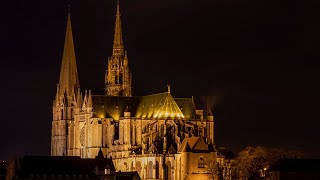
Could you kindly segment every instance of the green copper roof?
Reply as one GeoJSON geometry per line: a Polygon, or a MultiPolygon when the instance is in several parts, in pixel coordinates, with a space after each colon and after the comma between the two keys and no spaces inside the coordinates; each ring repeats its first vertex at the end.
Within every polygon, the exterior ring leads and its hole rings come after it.
{"type": "Polygon", "coordinates": [[[124,97],[112,96],[98,95],[94,95],[92,96],[93,104],[94,115],[95,117],[106,118],[112,118],[116,120],[118,120],[122,117],[124,116],[124,112],[127,110],[131,112],[135,112],[139,101],[139,98],[135,97],[124,97]]]}
{"type": "Polygon", "coordinates": [[[179,119],[185,117],[184,115],[175,101],[171,94],[166,92],[166,93],[155,94],[142,97],[137,109],[136,113],[136,117],[143,118],[158,118],[156,119],[167,118],[179,119]]]}
{"type": "Polygon", "coordinates": [[[195,110],[195,106],[191,98],[173,98],[170,93],[166,92],[167,93],[161,93],[138,97],[122,97],[114,96],[96,95],[92,95],[94,116],[102,118],[112,118],[118,120],[124,116],[124,112],[127,110],[130,112],[132,117],[153,119],[164,119],[168,118],[177,119],[185,118],[190,119],[194,117],[195,110]]]}

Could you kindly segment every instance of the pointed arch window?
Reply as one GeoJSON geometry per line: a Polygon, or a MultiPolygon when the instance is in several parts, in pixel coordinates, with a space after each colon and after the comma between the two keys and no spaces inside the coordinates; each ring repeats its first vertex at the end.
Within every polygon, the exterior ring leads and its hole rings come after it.
{"type": "Polygon", "coordinates": [[[168,164],[165,165],[165,179],[172,179],[171,165],[170,161],[166,163],[168,164]]]}
{"type": "Polygon", "coordinates": [[[160,169],[159,163],[160,162],[156,161],[156,179],[159,179],[159,167],[160,169]]]}
{"type": "Polygon", "coordinates": [[[142,176],[141,172],[142,174],[142,169],[141,162],[140,161],[136,161],[136,170],[140,176],[141,177],[142,177],[141,174],[142,176]]]}
{"type": "Polygon", "coordinates": [[[147,171],[148,169],[147,175],[148,179],[152,179],[153,177],[153,162],[151,161],[150,160],[148,164],[148,168],[147,171]]]}
{"type": "Polygon", "coordinates": [[[198,158],[198,168],[205,168],[205,161],[203,157],[202,156],[198,158]]]}

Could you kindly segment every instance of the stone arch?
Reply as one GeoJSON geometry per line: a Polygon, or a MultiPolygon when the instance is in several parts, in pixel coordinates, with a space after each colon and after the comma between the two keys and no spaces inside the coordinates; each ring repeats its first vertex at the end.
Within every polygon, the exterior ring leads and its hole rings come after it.
{"type": "Polygon", "coordinates": [[[171,163],[169,160],[166,164],[165,169],[165,179],[172,179],[171,164],[171,163]]]}

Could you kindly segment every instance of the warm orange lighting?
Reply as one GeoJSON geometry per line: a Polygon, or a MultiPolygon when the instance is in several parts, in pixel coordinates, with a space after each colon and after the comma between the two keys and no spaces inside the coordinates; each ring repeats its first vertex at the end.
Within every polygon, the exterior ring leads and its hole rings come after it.
{"type": "Polygon", "coordinates": [[[102,119],[106,117],[105,116],[104,114],[99,114],[98,117],[102,119]]]}

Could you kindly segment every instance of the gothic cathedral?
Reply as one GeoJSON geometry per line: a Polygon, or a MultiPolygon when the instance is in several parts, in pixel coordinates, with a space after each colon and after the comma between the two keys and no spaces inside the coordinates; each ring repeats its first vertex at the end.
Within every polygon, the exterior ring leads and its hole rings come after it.
{"type": "Polygon", "coordinates": [[[121,19],[119,3],[117,5],[114,38],[112,56],[108,59],[105,80],[105,94],[92,94],[90,90],[82,93],[79,83],[70,16],[69,12],[59,82],[53,105],[53,112],[51,146],[51,156],[79,156],[83,158],[95,158],[100,149],[105,156],[112,158],[117,171],[137,171],[142,179],[174,179],[178,180],[189,179],[208,179],[210,175],[207,164],[216,162],[217,155],[214,144],[214,119],[212,113],[208,114],[197,108],[193,98],[175,98],[171,95],[169,86],[167,92],[142,96],[132,96],[131,86],[132,78],[129,66],[127,53],[124,48],[124,44],[122,38],[121,19]]]}

